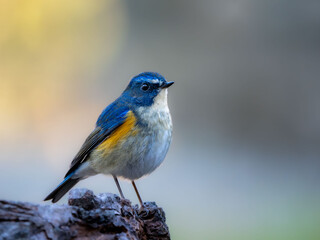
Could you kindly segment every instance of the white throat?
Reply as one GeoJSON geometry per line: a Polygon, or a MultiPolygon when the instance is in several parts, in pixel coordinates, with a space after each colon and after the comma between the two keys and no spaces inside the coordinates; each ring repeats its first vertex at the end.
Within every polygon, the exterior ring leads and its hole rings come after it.
{"type": "Polygon", "coordinates": [[[149,123],[158,125],[160,120],[162,125],[164,125],[166,129],[170,129],[171,127],[171,118],[168,106],[167,99],[167,93],[168,93],[167,89],[162,89],[160,93],[154,98],[154,101],[152,105],[147,107],[142,107],[138,108],[138,111],[140,115],[141,119],[149,123]]]}
{"type": "Polygon", "coordinates": [[[162,111],[168,111],[168,107],[167,98],[168,90],[166,89],[162,89],[158,95],[154,98],[154,102],[152,106],[155,110],[162,111]]]}

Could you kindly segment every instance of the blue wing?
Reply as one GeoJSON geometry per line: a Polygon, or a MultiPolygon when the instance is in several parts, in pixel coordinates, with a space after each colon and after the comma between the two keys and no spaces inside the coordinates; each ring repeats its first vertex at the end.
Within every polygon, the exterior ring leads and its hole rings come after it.
{"type": "Polygon", "coordinates": [[[71,164],[70,168],[65,177],[66,177],[77,169],[82,163],[86,161],[92,150],[94,149],[102,142],[116,129],[123,124],[126,118],[126,115],[130,109],[117,101],[115,101],[103,110],[96,123],[96,127],[92,133],[88,137],[83,144],[77,155],[76,155],[71,164]]]}

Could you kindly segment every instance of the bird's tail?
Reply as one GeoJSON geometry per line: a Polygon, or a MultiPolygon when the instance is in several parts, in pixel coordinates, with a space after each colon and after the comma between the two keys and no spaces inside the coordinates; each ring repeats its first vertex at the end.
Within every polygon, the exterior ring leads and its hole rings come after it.
{"type": "Polygon", "coordinates": [[[53,203],[54,203],[61,199],[71,188],[81,180],[81,178],[72,178],[72,176],[74,173],[75,172],[71,172],[56,188],[56,189],[51,192],[44,200],[44,201],[51,200],[51,198],[53,203]]]}

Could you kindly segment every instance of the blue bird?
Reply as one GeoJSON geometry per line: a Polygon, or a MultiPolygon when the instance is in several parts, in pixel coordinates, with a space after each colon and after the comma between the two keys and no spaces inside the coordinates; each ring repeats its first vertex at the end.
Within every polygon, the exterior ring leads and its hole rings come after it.
{"type": "Polygon", "coordinates": [[[118,181],[118,177],[130,180],[135,190],[141,206],[144,206],[134,181],[152,172],[163,162],[171,142],[172,132],[172,123],[167,101],[167,88],[171,86],[174,82],[167,82],[164,77],[157,73],[151,72],[144,72],[132,78],[129,84],[120,97],[104,109],[97,121],[95,128],[85,141],[78,153],[74,158],[64,179],[44,200],[50,200],[54,203],[60,199],[76,184],[81,180],[100,173],[108,175],[112,175],[122,198],[125,198],[118,181]]]}

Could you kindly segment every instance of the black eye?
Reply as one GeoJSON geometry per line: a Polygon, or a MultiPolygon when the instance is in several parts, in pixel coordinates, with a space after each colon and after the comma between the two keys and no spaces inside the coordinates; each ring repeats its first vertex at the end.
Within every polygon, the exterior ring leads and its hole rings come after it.
{"type": "Polygon", "coordinates": [[[148,91],[150,89],[150,85],[146,83],[143,83],[141,86],[141,90],[144,91],[148,91]]]}

